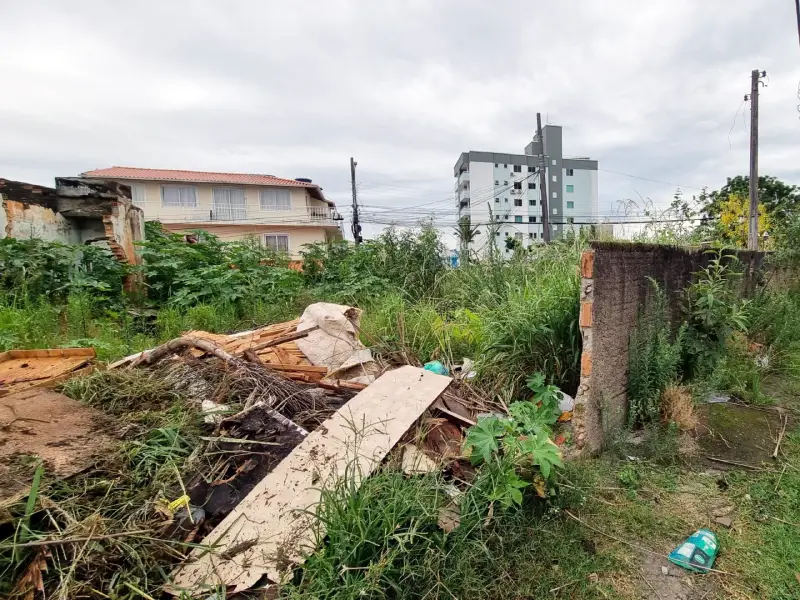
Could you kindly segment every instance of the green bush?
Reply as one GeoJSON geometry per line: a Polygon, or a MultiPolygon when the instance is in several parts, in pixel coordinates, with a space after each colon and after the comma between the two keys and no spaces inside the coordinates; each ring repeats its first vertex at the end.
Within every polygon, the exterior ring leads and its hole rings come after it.
{"type": "Polygon", "coordinates": [[[679,369],[686,329],[682,326],[674,335],[665,293],[653,279],[652,286],[644,305],[639,313],[636,326],[631,334],[629,345],[628,394],[629,407],[628,420],[631,427],[658,421],[660,411],[660,401],[662,392],[679,377],[679,369]]]}

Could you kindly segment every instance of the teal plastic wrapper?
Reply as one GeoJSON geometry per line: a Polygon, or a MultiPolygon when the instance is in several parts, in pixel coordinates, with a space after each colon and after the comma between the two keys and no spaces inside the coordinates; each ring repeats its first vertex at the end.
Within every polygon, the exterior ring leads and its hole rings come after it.
{"type": "Polygon", "coordinates": [[[712,531],[705,529],[700,529],[693,534],[681,545],[671,552],[668,558],[673,563],[684,568],[695,572],[706,573],[711,569],[718,553],[719,547],[717,536],[712,531]]]}

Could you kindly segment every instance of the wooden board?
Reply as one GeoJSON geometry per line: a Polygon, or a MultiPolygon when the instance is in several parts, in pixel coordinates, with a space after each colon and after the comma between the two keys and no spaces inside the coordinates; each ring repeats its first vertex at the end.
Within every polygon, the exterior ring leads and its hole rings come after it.
{"type": "Polygon", "coordinates": [[[63,478],[75,474],[92,465],[97,458],[107,453],[112,440],[105,432],[104,421],[109,421],[102,413],[52,390],[30,389],[0,398],[0,429],[2,436],[0,447],[0,507],[16,500],[25,495],[28,491],[35,462],[30,457],[39,457],[44,463],[47,476],[63,478]]]}
{"type": "Polygon", "coordinates": [[[13,350],[0,354],[0,396],[31,387],[36,387],[63,380],[66,375],[88,364],[96,355],[93,348],[72,348],[70,349],[13,350]]]}
{"type": "Polygon", "coordinates": [[[193,551],[190,561],[174,572],[169,591],[178,594],[182,589],[198,593],[221,583],[237,592],[250,588],[265,575],[273,582],[281,582],[296,565],[302,563],[304,553],[314,551],[313,518],[307,513],[321,500],[320,488],[342,478],[347,468],[349,474],[359,473],[362,478],[370,474],[402,436],[447,387],[451,379],[409,365],[383,375],[353,398],[302,442],[257,485],[248,495],[203,541],[204,546],[214,545],[214,550],[200,549],[193,551]]]}

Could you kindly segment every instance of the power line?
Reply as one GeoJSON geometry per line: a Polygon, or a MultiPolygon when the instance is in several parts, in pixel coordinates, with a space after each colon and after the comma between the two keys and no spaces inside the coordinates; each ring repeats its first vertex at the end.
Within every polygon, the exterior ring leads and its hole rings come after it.
{"type": "Polygon", "coordinates": [[[598,168],[599,171],[610,173],[636,179],[678,187],[690,189],[702,190],[704,188],[701,188],[670,182],[643,177],[620,172],[610,170],[606,169],[602,169],[598,168]]]}

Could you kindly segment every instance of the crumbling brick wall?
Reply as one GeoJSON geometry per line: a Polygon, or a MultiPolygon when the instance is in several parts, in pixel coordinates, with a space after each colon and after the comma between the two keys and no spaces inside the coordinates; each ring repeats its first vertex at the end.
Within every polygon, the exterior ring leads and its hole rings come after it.
{"type": "MultiPolygon", "coordinates": [[[[678,322],[681,312],[681,296],[696,272],[707,265],[714,256],[700,249],[689,249],[652,245],[595,242],[583,255],[581,261],[581,305],[579,322],[582,336],[581,377],[576,402],[574,421],[577,446],[595,453],[626,428],[628,406],[627,397],[628,347],[630,335],[636,324],[639,310],[652,290],[649,278],[655,279],[666,293],[674,322],[678,322]]],[[[763,253],[743,252],[736,253],[745,269],[742,285],[744,294],[753,293],[763,261],[763,253]]]]}

